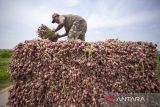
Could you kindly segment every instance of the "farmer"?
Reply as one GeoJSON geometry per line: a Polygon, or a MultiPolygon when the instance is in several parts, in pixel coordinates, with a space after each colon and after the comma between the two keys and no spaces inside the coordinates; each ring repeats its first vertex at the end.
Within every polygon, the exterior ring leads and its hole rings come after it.
{"type": "Polygon", "coordinates": [[[77,15],[67,14],[69,15],[59,15],[58,13],[54,13],[52,16],[52,23],[57,23],[58,25],[56,29],[54,30],[55,32],[59,31],[62,27],[64,27],[66,32],[64,34],[60,35],[57,36],[60,37],[68,36],[68,40],[72,39],[75,40],[79,40],[77,39],[84,41],[85,41],[85,34],[87,30],[87,24],[85,20],[86,19],[84,19],[81,17],[77,15]]]}

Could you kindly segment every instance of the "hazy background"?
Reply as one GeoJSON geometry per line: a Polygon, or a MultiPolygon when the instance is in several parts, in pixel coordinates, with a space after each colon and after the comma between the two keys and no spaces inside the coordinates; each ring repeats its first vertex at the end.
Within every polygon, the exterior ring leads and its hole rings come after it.
{"type": "MultiPolygon", "coordinates": [[[[26,40],[36,39],[37,37],[36,31],[39,26],[43,23],[52,28],[57,26],[55,23],[54,26],[51,22],[52,18],[51,17],[54,12],[58,12],[61,14],[76,14],[80,15],[86,19],[88,24],[88,30],[86,34],[86,41],[93,41],[109,39],[115,39],[117,38],[121,40],[142,41],[147,41],[151,42],[158,43],[158,48],[160,51],[160,0],[0,0],[0,49],[11,49],[17,44],[26,40]]],[[[64,32],[64,29],[59,32],[62,33],[64,32]]]]}

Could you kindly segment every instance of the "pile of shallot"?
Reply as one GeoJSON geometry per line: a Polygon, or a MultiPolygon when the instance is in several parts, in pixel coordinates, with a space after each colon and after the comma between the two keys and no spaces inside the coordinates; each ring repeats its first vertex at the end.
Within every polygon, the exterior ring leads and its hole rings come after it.
{"type": "Polygon", "coordinates": [[[103,103],[99,100],[105,97],[106,93],[143,93],[147,92],[160,93],[160,85],[158,81],[158,74],[156,66],[158,61],[157,56],[157,52],[156,47],[153,43],[122,41],[113,39],[104,41],[95,42],[73,41],[63,41],[53,42],[43,39],[45,40],[36,40],[26,41],[17,45],[14,50],[14,54],[11,62],[9,66],[9,71],[11,79],[14,80],[13,87],[10,91],[9,97],[8,106],[13,107],[69,107],[101,107],[103,103]]]}

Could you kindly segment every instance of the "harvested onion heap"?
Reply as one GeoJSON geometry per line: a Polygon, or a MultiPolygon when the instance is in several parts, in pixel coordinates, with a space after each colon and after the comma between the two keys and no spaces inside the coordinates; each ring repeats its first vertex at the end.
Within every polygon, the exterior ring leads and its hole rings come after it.
{"type": "Polygon", "coordinates": [[[13,87],[10,91],[8,105],[11,107],[73,107],[102,107],[103,102],[99,99],[105,98],[107,92],[118,93],[143,93],[147,92],[160,93],[160,85],[158,81],[157,62],[157,52],[156,48],[153,44],[149,43],[141,42],[124,42],[117,40],[108,40],[104,42],[97,42],[71,41],[63,41],[53,42],[46,40],[33,40],[29,41],[26,41],[17,45],[15,49],[15,53],[9,66],[9,72],[12,80],[14,80],[13,87]]]}
{"type": "Polygon", "coordinates": [[[58,40],[57,34],[52,30],[45,25],[44,24],[40,24],[42,25],[38,28],[37,34],[38,32],[38,37],[40,37],[42,39],[48,39],[55,42],[58,40]]]}

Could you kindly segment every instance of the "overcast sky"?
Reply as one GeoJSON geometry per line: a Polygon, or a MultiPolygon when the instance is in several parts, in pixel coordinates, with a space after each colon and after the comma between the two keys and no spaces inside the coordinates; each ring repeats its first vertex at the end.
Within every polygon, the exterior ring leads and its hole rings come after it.
{"type": "MultiPolygon", "coordinates": [[[[160,51],[160,0],[82,0],[24,0],[0,0],[0,49],[11,49],[20,42],[27,40],[31,40],[37,38],[36,32],[38,27],[43,23],[52,28],[57,26],[55,23],[54,26],[51,22],[51,17],[54,12],[57,12],[61,14],[75,14],[79,15],[83,17],[87,20],[88,28],[86,35],[86,41],[93,41],[109,39],[115,39],[117,38],[121,40],[132,41],[146,41],[150,42],[159,43],[158,48],[160,51]]],[[[60,33],[64,33],[64,29],[61,30],[60,33]]]]}

